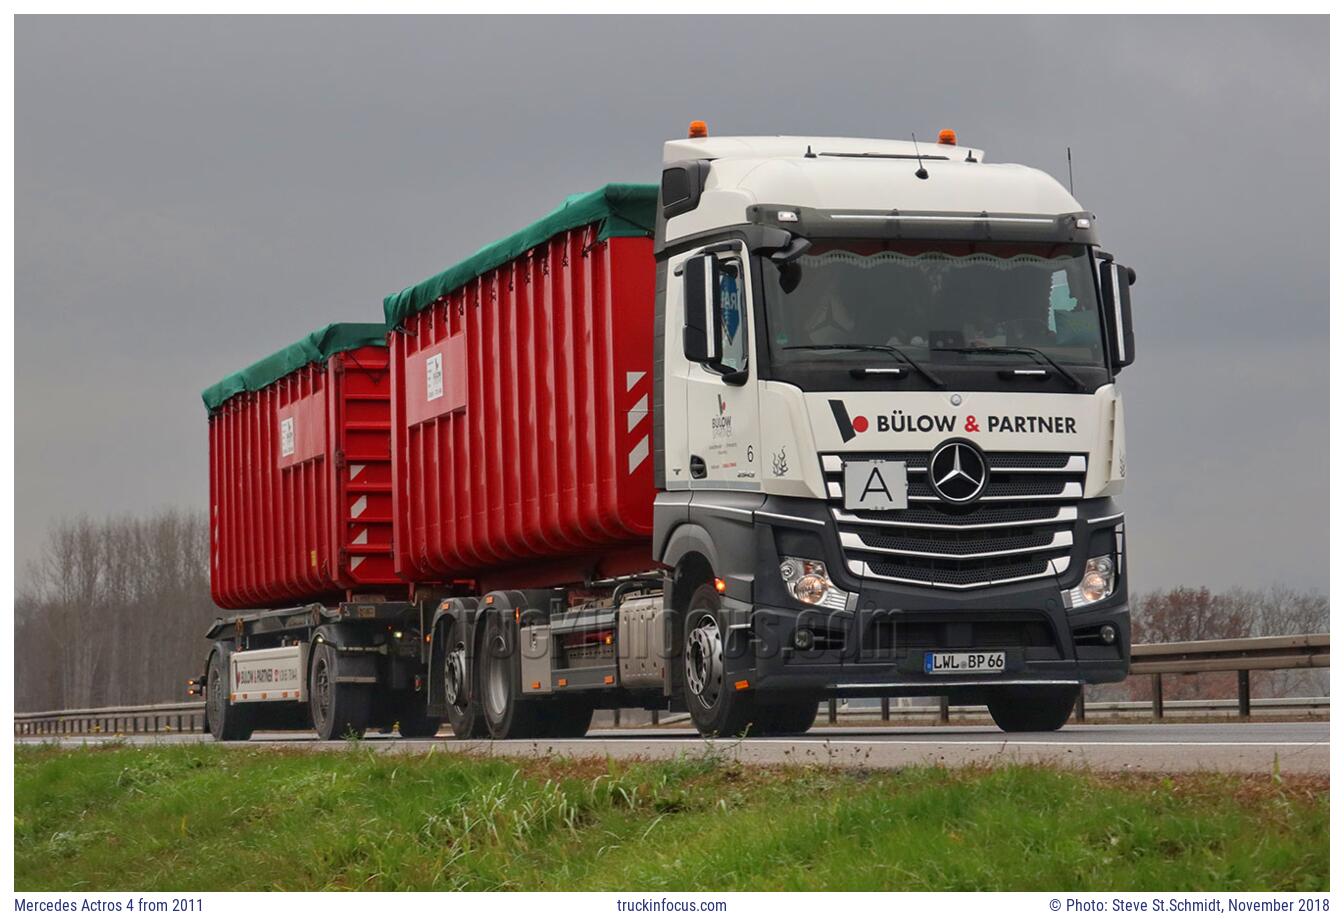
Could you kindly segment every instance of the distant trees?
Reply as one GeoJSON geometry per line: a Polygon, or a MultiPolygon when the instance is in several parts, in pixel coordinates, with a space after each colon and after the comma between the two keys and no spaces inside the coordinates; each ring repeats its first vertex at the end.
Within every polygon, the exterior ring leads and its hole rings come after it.
{"type": "Polygon", "coordinates": [[[166,511],[143,517],[118,517],[96,522],[86,517],[54,525],[37,562],[30,568],[16,598],[16,710],[24,711],[186,700],[184,680],[200,670],[205,652],[204,630],[221,612],[210,600],[208,567],[209,535],[207,518],[201,513],[166,511]]]}
{"type": "MultiPolygon", "coordinates": [[[[1206,587],[1183,587],[1132,595],[1131,602],[1134,643],[1153,643],[1256,636],[1290,635],[1329,632],[1329,596],[1318,592],[1295,590],[1278,583],[1264,590],[1233,589],[1216,594],[1206,587]]],[[[1252,672],[1252,692],[1254,696],[1271,697],[1328,694],[1328,671],[1324,669],[1252,672]]],[[[1228,698],[1236,696],[1235,673],[1216,672],[1207,674],[1164,677],[1164,695],[1173,699],[1228,698]]],[[[1148,699],[1151,693],[1149,679],[1132,678],[1127,683],[1127,696],[1137,699],[1148,699]]]]}

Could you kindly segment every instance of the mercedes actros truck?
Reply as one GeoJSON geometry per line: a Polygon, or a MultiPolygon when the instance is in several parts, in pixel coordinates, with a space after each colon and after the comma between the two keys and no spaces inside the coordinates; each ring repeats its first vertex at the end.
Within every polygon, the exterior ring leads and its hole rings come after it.
{"type": "MultiPolygon", "coordinates": [[[[934,142],[818,137],[713,137],[696,121],[686,138],[666,143],[658,185],[611,185],[571,200],[530,226],[384,301],[384,340],[350,339],[388,387],[377,422],[360,432],[386,432],[385,451],[364,462],[303,432],[321,410],[288,411],[316,390],[284,383],[283,374],[327,374],[320,349],[215,396],[210,425],[227,425],[227,399],[255,399],[282,383],[292,390],[241,435],[241,462],[273,466],[277,482],[326,461],[340,492],[330,552],[285,545],[287,508],[273,515],[280,549],[304,571],[331,570],[318,587],[235,592],[220,602],[239,607],[289,596],[295,606],[218,621],[202,689],[217,737],[244,737],[258,724],[313,724],[325,738],[396,723],[408,734],[431,734],[446,720],[457,737],[562,737],[585,733],[598,707],[684,708],[701,734],[719,736],[805,732],[828,697],[934,696],[985,706],[1004,731],[1054,731],[1066,722],[1083,686],[1126,677],[1130,643],[1124,515],[1115,500],[1126,477],[1124,412],[1115,379],[1135,358],[1129,293],[1136,274],[1101,248],[1095,217],[1044,171],[993,162],[946,130],[934,142]],[[351,562],[375,572],[361,583],[351,562]],[[360,482],[375,463],[382,479],[360,482]]],[[[231,528],[243,527],[238,480],[213,471],[217,578],[246,589],[254,567],[230,565],[231,528]]]]}

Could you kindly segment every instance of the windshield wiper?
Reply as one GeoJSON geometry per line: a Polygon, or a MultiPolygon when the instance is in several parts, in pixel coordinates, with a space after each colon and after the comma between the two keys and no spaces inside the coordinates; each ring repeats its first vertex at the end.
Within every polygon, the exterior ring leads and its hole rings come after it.
{"type": "Polygon", "coordinates": [[[967,354],[1023,354],[1031,357],[1039,363],[1044,363],[1053,369],[1076,389],[1085,391],[1086,387],[1082,380],[1040,350],[1029,346],[992,346],[931,346],[929,351],[948,351],[967,354]]]}
{"type": "Polygon", "coordinates": [[[782,350],[859,350],[884,352],[896,356],[927,379],[934,385],[944,389],[946,385],[943,380],[911,358],[904,352],[895,346],[890,345],[847,343],[836,343],[834,344],[808,344],[783,346],[782,350]]]}

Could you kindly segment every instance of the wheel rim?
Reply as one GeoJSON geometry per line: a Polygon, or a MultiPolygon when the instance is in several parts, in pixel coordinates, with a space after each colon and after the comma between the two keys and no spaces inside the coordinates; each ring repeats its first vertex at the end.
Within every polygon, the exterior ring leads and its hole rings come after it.
{"type": "Polygon", "coordinates": [[[705,614],[688,634],[686,656],[686,682],[691,693],[707,708],[712,708],[721,693],[723,681],[723,652],[722,639],[717,621],[711,614],[705,614]]]}
{"type": "Polygon", "coordinates": [[[507,707],[509,692],[509,659],[499,652],[489,654],[485,699],[486,707],[493,721],[500,721],[507,707]]]}
{"type": "Polygon", "coordinates": [[[325,660],[319,659],[317,663],[314,678],[314,695],[317,705],[320,723],[324,724],[328,721],[331,708],[331,695],[332,691],[329,671],[325,660]]]}
{"type": "Polygon", "coordinates": [[[464,644],[458,643],[448,656],[445,671],[444,689],[446,702],[452,706],[464,705],[466,700],[465,685],[466,663],[466,653],[464,644]]]}

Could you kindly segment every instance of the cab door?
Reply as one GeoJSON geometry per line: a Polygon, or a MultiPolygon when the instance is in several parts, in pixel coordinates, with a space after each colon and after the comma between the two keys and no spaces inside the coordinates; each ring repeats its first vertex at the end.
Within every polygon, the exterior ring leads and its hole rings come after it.
{"type": "Polygon", "coordinates": [[[683,314],[688,320],[683,342],[686,360],[686,457],[668,457],[669,472],[684,465],[686,485],[692,489],[726,489],[760,491],[760,433],[757,380],[750,347],[752,327],[750,261],[742,244],[720,244],[690,254],[683,266],[683,314]],[[691,343],[703,335],[703,350],[691,343]]]}

